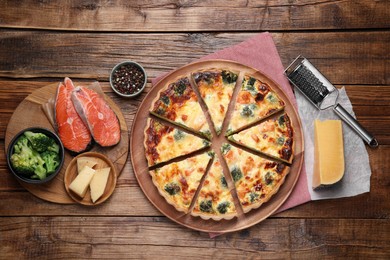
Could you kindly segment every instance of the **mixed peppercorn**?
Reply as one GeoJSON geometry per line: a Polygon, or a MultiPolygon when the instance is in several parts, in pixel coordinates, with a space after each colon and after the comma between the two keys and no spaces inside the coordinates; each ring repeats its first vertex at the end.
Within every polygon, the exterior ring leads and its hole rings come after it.
{"type": "Polygon", "coordinates": [[[142,88],[144,84],[145,80],[145,75],[143,71],[137,66],[133,64],[125,64],[115,69],[113,73],[112,78],[113,87],[119,92],[123,94],[128,95],[133,94],[139,92],[142,88]]]}

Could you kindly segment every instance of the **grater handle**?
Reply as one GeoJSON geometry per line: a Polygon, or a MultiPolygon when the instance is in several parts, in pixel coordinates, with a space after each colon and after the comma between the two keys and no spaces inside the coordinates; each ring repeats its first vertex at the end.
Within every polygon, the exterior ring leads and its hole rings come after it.
{"type": "Polygon", "coordinates": [[[339,104],[336,104],[333,108],[333,109],[337,115],[355,131],[370,147],[376,147],[379,145],[376,139],[354,118],[339,104]]]}

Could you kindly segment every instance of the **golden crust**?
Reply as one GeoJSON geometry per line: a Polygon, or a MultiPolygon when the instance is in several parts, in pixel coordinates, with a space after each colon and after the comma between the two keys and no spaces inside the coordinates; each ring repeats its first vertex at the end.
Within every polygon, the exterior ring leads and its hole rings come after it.
{"type": "Polygon", "coordinates": [[[288,167],[286,167],[283,172],[282,174],[283,176],[279,181],[277,185],[274,188],[271,193],[268,193],[263,199],[256,203],[243,207],[244,214],[245,213],[247,213],[252,210],[255,209],[259,208],[261,205],[269,201],[272,197],[274,195],[277,193],[284,182],[286,177],[288,174],[290,170],[290,168],[288,167]]]}
{"type": "Polygon", "coordinates": [[[151,120],[147,120],[147,124],[144,130],[144,140],[145,156],[147,160],[148,164],[148,165],[152,165],[153,163],[150,159],[150,158],[147,154],[148,147],[147,142],[148,137],[147,130],[148,129],[149,129],[151,124],[151,120]]]}
{"type": "Polygon", "coordinates": [[[247,148],[250,150],[281,161],[291,164],[294,157],[294,134],[292,123],[287,114],[284,113],[276,118],[269,119],[258,124],[228,137],[228,140],[234,143],[247,148]],[[284,126],[281,128],[279,120],[284,120],[284,126]],[[281,143],[278,143],[279,136],[281,139],[281,143]]]}
{"type": "MultiPolygon", "coordinates": [[[[226,220],[230,220],[237,216],[237,212],[235,208],[233,212],[228,211],[224,214],[217,212],[211,213],[203,212],[196,208],[195,210],[197,201],[200,196],[201,185],[197,186],[196,190],[198,195],[191,198],[191,203],[186,205],[178,203],[172,196],[165,192],[161,185],[157,180],[154,171],[159,169],[149,171],[152,178],[152,182],[156,186],[159,193],[165,200],[177,210],[186,214],[190,213],[192,216],[199,217],[205,220],[210,220],[219,221],[224,219],[226,220]],[[192,208],[189,207],[194,204],[192,208]]],[[[237,74],[237,76],[241,73],[230,69],[218,68],[209,68],[195,71],[187,75],[181,76],[172,81],[160,90],[157,95],[152,101],[150,109],[150,113],[157,117],[176,125],[182,128],[202,134],[209,139],[212,139],[210,135],[200,131],[197,131],[179,121],[174,120],[161,114],[156,111],[156,103],[162,103],[161,95],[168,91],[169,87],[184,78],[188,80],[192,80],[192,85],[197,86],[194,74],[207,72],[220,73],[223,69],[237,74]]],[[[278,174],[280,178],[274,181],[275,183],[271,190],[267,188],[267,192],[253,203],[241,205],[243,212],[245,213],[258,208],[264,203],[268,202],[279,190],[285,181],[286,176],[290,173],[290,167],[286,166],[278,174]]],[[[226,134],[229,140],[238,144],[243,145],[236,141],[231,139],[231,135],[258,124],[266,118],[269,118],[280,111],[284,110],[284,105],[283,100],[278,97],[270,87],[270,93],[275,94],[281,105],[280,107],[274,108],[267,114],[263,117],[253,121],[226,134]]],[[[295,148],[292,134],[291,157],[287,160],[264,153],[263,154],[281,161],[291,164],[293,160],[295,148]]],[[[149,119],[144,132],[144,143],[146,151],[147,149],[147,141],[148,135],[147,131],[150,127],[151,123],[149,119]]],[[[294,127],[289,119],[289,126],[293,132],[294,127]]],[[[199,102],[198,97],[192,97],[189,99],[199,102]]],[[[262,152],[246,145],[251,150],[255,152],[262,152]]],[[[147,155],[148,164],[151,165],[150,160],[147,155]]],[[[190,83],[191,91],[195,91],[194,90],[190,83]]],[[[187,160],[190,157],[186,157],[183,161],[187,160]]],[[[171,95],[173,95],[173,91],[171,91],[171,95]]],[[[237,187],[233,188],[237,191],[237,187]]],[[[237,85],[237,80],[234,84],[237,85]]],[[[167,104],[171,104],[169,101],[167,104]]],[[[231,122],[229,122],[230,127],[231,122]]]]}
{"type": "Polygon", "coordinates": [[[212,219],[217,221],[223,219],[231,219],[236,216],[237,216],[237,212],[234,203],[233,197],[231,191],[223,173],[223,169],[218,159],[219,158],[215,158],[208,172],[206,177],[200,190],[194,206],[191,212],[191,215],[200,217],[203,219],[212,219]]]}
{"type": "Polygon", "coordinates": [[[241,87],[236,98],[231,120],[230,121],[226,135],[230,135],[249,127],[270,116],[284,109],[285,103],[267,82],[263,82],[258,79],[246,74],[241,84],[241,87]]]}
{"type": "Polygon", "coordinates": [[[173,163],[148,172],[151,175],[153,183],[157,188],[159,192],[166,200],[170,204],[180,211],[188,213],[191,203],[202,178],[206,171],[208,164],[212,157],[208,153],[204,153],[183,160],[179,162],[173,163]],[[185,197],[180,195],[185,194],[185,197]]]}
{"type": "Polygon", "coordinates": [[[158,183],[154,177],[154,175],[150,172],[154,172],[152,171],[149,172],[152,177],[152,181],[153,183],[156,187],[160,195],[165,198],[166,201],[171,205],[175,207],[175,209],[181,212],[188,213],[188,207],[183,207],[183,206],[178,204],[173,200],[171,196],[167,196],[169,195],[161,189],[160,188],[158,183]]]}
{"type": "Polygon", "coordinates": [[[207,220],[211,219],[215,221],[219,221],[224,219],[226,220],[230,220],[236,217],[237,217],[237,212],[222,214],[218,215],[206,214],[201,212],[197,212],[191,211],[191,215],[197,217],[199,217],[205,220],[207,220]]]}
{"type": "Polygon", "coordinates": [[[198,98],[190,82],[190,76],[181,76],[172,81],[160,90],[151,104],[150,113],[162,119],[189,130],[203,135],[204,136],[209,139],[211,138],[211,133],[205,116],[199,103],[198,98]]]}
{"type": "Polygon", "coordinates": [[[183,155],[186,155],[202,149],[210,145],[210,142],[204,139],[185,132],[177,128],[169,126],[149,117],[147,127],[144,132],[144,138],[145,154],[148,161],[148,165],[151,166],[166,162],[183,155]]]}
{"type": "Polygon", "coordinates": [[[230,170],[232,177],[235,182],[235,186],[239,200],[244,211],[244,213],[248,212],[252,209],[260,207],[263,203],[267,201],[277,192],[284,181],[285,177],[289,172],[291,168],[284,164],[268,160],[234,146],[227,145],[222,152],[227,165],[230,170]]]}
{"type": "Polygon", "coordinates": [[[221,68],[219,69],[206,69],[197,71],[192,73],[192,77],[194,84],[197,88],[202,99],[206,106],[209,113],[217,135],[221,134],[223,123],[227,114],[229,104],[230,104],[232,95],[236,85],[238,77],[238,72],[227,69],[221,68]]]}

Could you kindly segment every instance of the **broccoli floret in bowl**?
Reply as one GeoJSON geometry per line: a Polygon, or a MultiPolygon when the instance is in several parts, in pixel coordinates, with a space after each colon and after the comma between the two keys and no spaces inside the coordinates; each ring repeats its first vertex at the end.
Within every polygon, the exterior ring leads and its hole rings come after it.
{"type": "Polygon", "coordinates": [[[60,164],[60,159],[58,153],[54,152],[50,150],[47,150],[41,154],[41,156],[44,161],[46,169],[48,174],[55,172],[55,171],[60,164]]]}
{"type": "Polygon", "coordinates": [[[18,133],[9,144],[7,155],[7,162],[11,171],[18,179],[28,183],[42,183],[47,182],[54,178],[60,171],[64,160],[64,148],[58,136],[49,130],[42,128],[28,128],[18,133]]]}
{"type": "Polygon", "coordinates": [[[38,152],[43,152],[47,150],[49,146],[51,146],[52,145],[54,140],[49,137],[43,133],[39,132],[25,131],[24,134],[27,138],[31,145],[34,150],[38,152]]]}
{"type": "Polygon", "coordinates": [[[11,155],[10,160],[13,168],[19,173],[24,175],[25,176],[30,177],[33,175],[36,168],[38,164],[38,160],[39,154],[38,154],[32,150],[31,145],[28,141],[26,137],[24,135],[20,137],[19,137],[14,145],[14,153],[11,155]]]}

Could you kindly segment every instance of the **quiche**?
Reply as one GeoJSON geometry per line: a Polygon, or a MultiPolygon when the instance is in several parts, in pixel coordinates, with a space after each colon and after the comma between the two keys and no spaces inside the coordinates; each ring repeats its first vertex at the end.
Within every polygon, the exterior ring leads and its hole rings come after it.
{"type": "Polygon", "coordinates": [[[225,143],[221,148],[222,153],[234,181],[238,198],[245,213],[249,212],[251,210],[259,207],[270,199],[280,188],[291,168],[282,163],[273,161],[260,157],[229,144],[225,143]]]}
{"type": "Polygon", "coordinates": [[[285,103],[271,88],[266,82],[262,82],[258,79],[246,74],[243,79],[241,87],[237,97],[236,101],[229,125],[227,130],[226,135],[231,135],[265,118],[270,116],[275,113],[284,109],[285,103]]]}
{"type": "Polygon", "coordinates": [[[156,169],[149,172],[152,178],[153,183],[157,188],[160,194],[165,198],[167,202],[175,207],[179,211],[187,213],[191,204],[193,198],[202,178],[205,173],[210,160],[212,159],[212,155],[208,152],[185,159],[179,162],[175,162],[156,169]]]}
{"type": "Polygon", "coordinates": [[[238,74],[229,70],[223,69],[213,69],[211,70],[199,71],[192,74],[192,76],[199,90],[201,96],[207,107],[215,129],[218,136],[221,133],[223,124],[233,92],[237,80],[238,74]]]}
{"type": "Polygon", "coordinates": [[[285,112],[282,115],[262,122],[252,127],[232,135],[228,137],[228,139],[243,146],[247,147],[255,151],[291,164],[293,159],[294,149],[293,128],[289,117],[285,112]]]}
{"type": "Polygon", "coordinates": [[[181,129],[175,128],[148,117],[144,137],[145,155],[149,166],[151,166],[162,163],[181,156],[197,151],[206,147],[210,146],[210,142],[205,139],[196,136],[185,132],[181,129]]]}
{"type": "Polygon", "coordinates": [[[206,67],[191,71],[187,68],[182,75],[163,85],[151,103],[144,133],[145,156],[149,174],[160,195],[179,212],[186,214],[186,218],[199,217],[205,221],[242,220],[242,215],[252,211],[268,201],[279,191],[290,171],[294,158],[294,126],[285,108],[285,102],[271,83],[234,67],[206,67]],[[210,126],[215,129],[215,133],[210,132],[210,126]]]}
{"type": "Polygon", "coordinates": [[[199,216],[204,219],[212,219],[216,220],[225,219],[231,219],[237,216],[237,212],[234,203],[232,195],[227,182],[223,173],[223,169],[218,158],[215,158],[211,167],[207,174],[200,191],[194,207],[190,215],[199,216]]]}
{"type": "Polygon", "coordinates": [[[150,113],[156,116],[169,121],[172,123],[190,130],[201,134],[210,139],[211,137],[211,132],[202,109],[198,101],[198,98],[191,85],[188,77],[182,77],[162,88],[156,98],[152,103],[150,113]]]}

